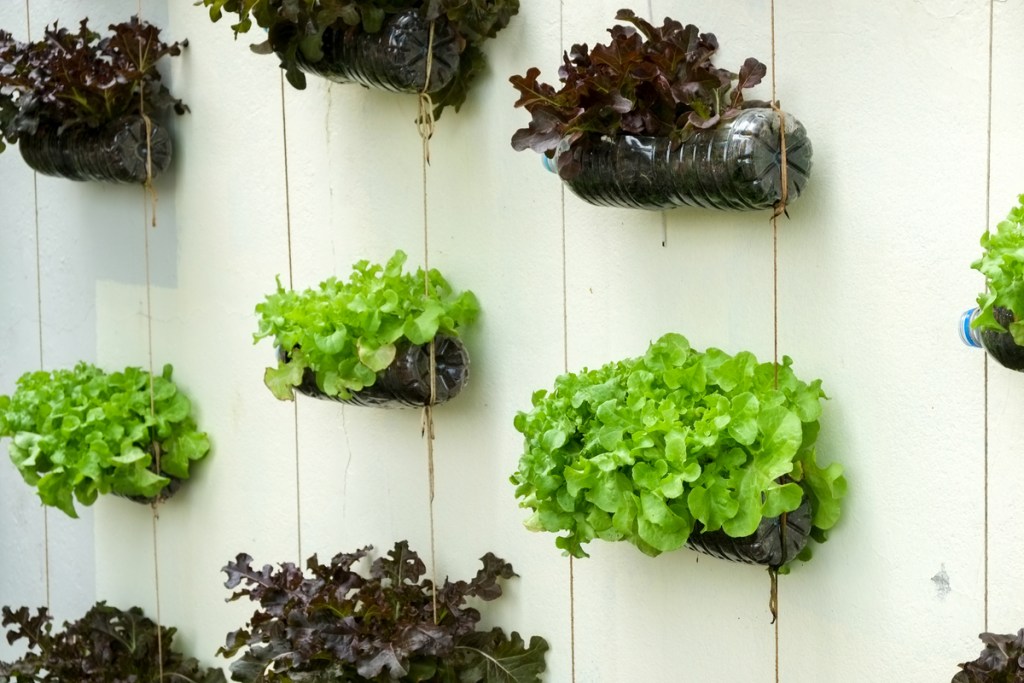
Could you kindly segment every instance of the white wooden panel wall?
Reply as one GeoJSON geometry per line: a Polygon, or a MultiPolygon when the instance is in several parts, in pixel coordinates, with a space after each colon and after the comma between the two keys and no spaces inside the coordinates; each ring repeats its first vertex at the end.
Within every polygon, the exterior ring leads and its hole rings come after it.
{"type": "MultiPolygon", "coordinates": [[[[487,550],[509,559],[521,575],[487,614],[488,622],[549,639],[548,681],[572,682],[572,634],[577,682],[775,681],[799,682],[875,680],[929,683],[951,678],[956,662],[976,656],[980,630],[1013,631],[1024,626],[1021,473],[1015,438],[1024,380],[959,344],[953,326],[983,283],[968,264],[979,255],[978,239],[1016,200],[1024,141],[1019,129],[1022,0],[845,3],[834,0],[776,1],[777,96],[808,128],[816,149],[813,181],[779,226],[776,254],[769,216],[680,209],[663,214],[590,207],[565,191],[532,153],[514,153],[508,137],[527,121],[506,78],[536,64],[552,82],[564,46],[603,41],[620,0],[524,0],[520,17],[489,46],[490,69],[461,113],[447,112],[438,123],[427,180],[427,257],[458,287],[476,291],[484,314],[466,336],[474,362],[471,386],[458,400],[437,409],[435,536],[438,575],[467,576],[487,550]],[[527,533],[508,482],[521,448],[511,417],[560,372],[637,354],[667,330],[682,332],[697,346],[750,351],[770,361],[775,337],[803,379],[822,378],[830,397],[822,420],[821,457],[844,462],[851,488],[841,524],[813,561],[781,579],[779,629],[769,624],[767,573],[680,552],[650,559],[624,544],[590,544],[591,558],[573,562],[574,621],[570,611],[570,567],[548,536],[527,533]],[[777,329],[774,316],[773,272],[778,274],[777,329]],[[989,10],[994,29],[989,86],[989,10]],[[990,101],[992,153],[987,152],[990,101]]],[[[401,247],[414,265],[424,260],[422,169],[414,98],[311,80],[305,92],[283,85],[273,58],[256,56],[192,4],[146,0],[143,12],[172,38],[189,37],[190,47],[167,74],[193,113],[174,122],[177,156],[172,174],[160,179],[159,227],[149,234],[154,365],[172,362],[215,448],[189,486],[162,508],[155,529],[162,620],[180,627],[182,646],[205,660],[252,609],[225,603],[219,568],[239,551],[273,563],[404,539],[429,556],[428,475],[418,412],[351,408],[307,399],[278,404],[261,385],[269,343],[252,346],[253,307],[274,285],[274,275],[306,288],[364,258],[382,260],[401,247]]],[[[43,356],[48,368],[86,358],[110,367],[148,363],[142,201],[138,190],[75,184],[31,176],[13,150],[0,157],[5,212],[0,237],[3,357],[0,390],[39,364],[39,293],[43,356]],[[36,290],[35,196],[39,196],[40,291],[36,290]]],[[[96,597],[156,610],[153,524],[148,509],[107,499],[95,505],[95,527],[50,513],[51,599],[60,616],[74,616],[96,597]]],[[[45,600],[43,516],[12,468],[0,469],[0,605],[45,600]]],[[[749,55],[771,64],[770,3],[649,0],[632,6],[639,13],[691,22],[720,37],[721,64],[735,68],[749,55]]],[[[76,20],[76,3],[29,0],[33,31],[51,19],[76,20]]],[[[0,7],[0,25],[24,32],[25,9],[0,7]]],[[[135,9],[125,0],[91,16],[100,25],[135,9]]]]}
{"type": "MultiPolygon", "coordinates": [[[[1017,417],[1024,408],[1024,396],[1014,373],[1008,372],[992,361],[987,366],[988,413],[986,427],[989,461],[988,489],[989,493],[988,598],[987,602],[989,627],[1002,632],[1020,628],[1017,624],[1024,623],[1024,607],[1016,587],[1024,584],[1024,546],[1021,542],[1021,533],[1024,526],[1024,505],[1020,493],[1024,488],[1024,470],[1020,458],[1020,447],[1016,443],[1017,417]]],[[[994,35],[992,135],[993,139],[990,212],[993,223],[1003,218],[1021,190],[1016,183],[1019,176],[1019,160],[1024,151],[1024,133],[1021,128],[1019,114],[1024,103],[1024,94],[1018,86],[1018,67],[1024,57],[1024,48],[1012,30],[1024,20],[1024,2],[995,3],[994,35]]]]}

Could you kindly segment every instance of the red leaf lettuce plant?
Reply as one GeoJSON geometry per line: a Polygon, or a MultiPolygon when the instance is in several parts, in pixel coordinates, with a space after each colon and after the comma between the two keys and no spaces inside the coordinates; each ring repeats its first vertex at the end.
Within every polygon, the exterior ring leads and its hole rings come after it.
{"type": "Polygon", "coordinates": [[[308,576],[292,563],[282,563],[276,572],[269,564],[258,570],[251,567],[252,557],[242,553],[224,568],[228,576],[226,588],[236,589],[229,601],[247,597],[260,605],[245,628],[229,633],[226,644],[218,653],[228,657],[244,652],[231,666],[232,680],[247,683],[286,683],[304,681],[343,681],[461,683],[536,683],[545,669],[544,655],[549,645],[536,635],[526,644],[516,631],[509,636],[500,628],[479,632],[480,611],[466,604],[469,598],[491,601],[503,594],[498,580],[516,576],[511,565],[488,552],[481,560],[483,566],[471,581],[447,581],[438,589],[425,576],[425,566],[404,540],[396,544],[386,557],[376,558],[363,575],[354,568],[369,558],[369,547],[350,553],[338,553],[329,564],[320,564],[315,555],[307,561],[308,576]]]}
{"type": "Polygon", "coordinates": [[[137,683],[163,680],[184,683],[225,683],[225,677],[220,669],[202,667],[196,659],[186,657],[172,648],[175,628],[159,627],[137,607],[124,611],[99,602],[76,622],[65,622],[63,631],[53,633],[52,619],[46,608],[39,608],[33,617],[26,606],[15,610],[3,606],[2,626],[8,627],[7,639],[10,644],[25,640],[29,651],[18,660],[10,663],[0,662],[0,683],[67,683],[87,681],[91,683],[137,683]]]}
{"type": "MultiPolygon", "coordinates": [[[[628,9],[621,9],[615,19],[630,23],[608,29],[613,39],[606,45],[575,44],[563,57],[563,66],[559,69],[560,89],[537,81],[541,70],[531,67],[525,76],[514,76],[509,80],[520,94],[515,106],[524,108],[533,116],[530,124],[514,133],[511,146],[518,151],[529,148],[552,158],[560,143],[571,146],[590,134],[616,136],[625,134],[668,137],[678,144],[689,130],[711,128],[736,116],[745,107],[766,105],[762,102],[745,102],[742,91],[757,85],[766,73],[766,66],[753,57],[746,59],[737,74],[714,65],[711,60],[719,45],[713,33],[700,33],[698,27],[666,18],[663,25],[657,28],[628,9]]],[[[569,181],[579,172],[569,153],[558,155],[559,175],[569,181]]]]}
{"type": "Polygon", "coordinates": [[[171,110],[180,115],[188,111],[187,106],[173,96],[161,80],[157,65],[163,57],[179,55],[187,40],[166,45],[160,38],[160,29],[132,16],[130,21],[109,25],[110,35],[102,37],[88,28],[87,19],[81,21],[77,33],[54,25],[46,29],[41,40],[29,43],[18,42],[9,32],[0,30],[0,151],[23,135],[31,135],[41,128],[61,132],[78,127],[97,128],[128,115],[145,113],[153,117],[171,110]]]}
{"type": "Polygon", "coordinates": [[[1024,683],[1024,629],[1020,629],[1016,635],[1008,634],[983,633],[979,635],[985,646],[979,657],[974,661],[960,664],[961,671],[954,676],[951,683],[1024,683]]]}
{"type": "Polygon", "coordinates": [[[436,117],[446,106],[453,106],[457,112],[465,100],[470,83],[485,67],[485,56],[480,46],[486,39],[495,37],[519,11],[519,0],[197,0],[196,4],[208,6],[212,21],[218,21],[225,11],[237,14],[239,19],[232,27],[236,35],[250,30],[254,22],[269,33],[267,40],[251,47],[258,54],[277,53],[289,82],[297,89],[305,89],[306,77],[299,69],[299,55],[312,64],[323,59],[324,32],[331,31],[353,35],[360,33],[373,34],[379,32],[388,17],[417,8],[427,22],[445,18],[455,30],[460,49],[459,70],[452,82],[433,95],[436,117]]]}

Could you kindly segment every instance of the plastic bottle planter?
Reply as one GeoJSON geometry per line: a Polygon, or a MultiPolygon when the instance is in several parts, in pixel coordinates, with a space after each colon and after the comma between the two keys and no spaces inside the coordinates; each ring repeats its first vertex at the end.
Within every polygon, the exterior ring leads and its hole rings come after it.
{"type": "MultiPolygon", "coordinates": [[[[425,84],[430,40],[430,24],[421,17],[418,10],[411,10],[391,16],[378,33],[347,33],[328,29],[324,34],[322,49],[324,56],[319,62],[309,62],[298,52],[297,61],[300,70],[341,83],[353,82],[394,92],[421,92],[425,84]]],[[[459,67],[459,50],[456,33],[445,20],[435,20],[433,50],[428,91],[435,92],[450,83],[459,67]]]]}
{"type": "MultiPolygon", "coordinates": [[[[560,154],[572,153],[572,163],[581,170],[565,184],[580,198],[594,205],[657,210],[683,206],[726,209],[755,210],[771,208],[781,197],[781,177],[780,116],[771,108],[751,108],[743,111],[735,118],[709,130],[695,130],[674,150],[668,138],[624,135],[613,138],[598,136],[579,140],[569,148],[565,140],[556,152],[556,166],[560,154]]],[[[802,124],[786,113],[785,123],[787,161],[788,201],[792,202],[803,190],[811,170],[812,145],[802,124]]]]}
{"type": "MultiPolygon", "coordinates": [[[[978,308],[967,310],[961,317],[960,326],[960,337],[968,345],[974,347],[983,347],[993,359],[1008,369],[1018,371],[1024,371],[1024,347],[1017,345],[1009,331],[977,330],[970,327],[971,323],[978,312],[978,308]]],[[[999,306],[993,308],[993,315],[998,323],[1007,329],[1014,320],[1014,314],[1009,310],[999,306]]]]}
{"type": "Polygon", "coordinates": [[[81,181],[102,181],[128,183],[140,183],[147,180],[147,153],[152,149],[152,174],[154,178],[169,166],[172,153],[172,144],[167,129],[151,120],[152,140],[147,144],[146,123],[142,117],[130,116],[96,129],[80,127],[59,134],[53,129],[41,129],[32,135],[24,135],[19,138],[18,147],[25,162],[39,173],[81,181]]]}
{"type": "Polygon", "coordinates": [[[114,494],[120,497],[140,504],[149,505],[155,503],[163,503],[176,493],[180,489],[182,484],[182,480],[174,477],[169,477],[171,481],[160,493],[159,495],[153,498],[148,498],[141,496],[114,494]]]}
{"type": "MultiPolygon", "coordinates": [[[[326,393],[317,385],[315,373],[309,367],[304,371],[302,383],[295,388],[298,392],[310,397],[336,401],[351,405],[374,407],[394,407],[398,406],[421,407],[431,404],[430,367],[430,344],[415,345],[404,340],[396,343],[396,356],[391,365],[377,373],[374,384],[352,394],[352,398],[344,399],[326,393]]],[[[446,402],[460,393],[469,381],[469,358],[467,350],[461,340],[439,333],[435,338],[435,398],[433,405],[446,402]]],[[[279,348],[278,353],[282,361],[288,360],[279,348]]]]}
{"type": "Polygon", "coordinates": [[[165,473],[157,472],[155,461],[149,468],[152,472],[162,474],[160,475],[166,477],[171,481],[154,497],[147,497],[139,495],[129,495],[114,492],[114,495],[131,501],[139,504],[148,505],[165,502],[181,489],[183,480],[165,473]]]}
{"type": "Polygon", "coordinates": [[[805,497],[797,510],[787,513],[783,529],[782,517],[764,518],[753,535],[734,539],[722,531],[703,533],[699,521],[685,546],[693,550],[721,559],[751,564],[779,567],[794,560],[807,544],[812,525],[812,518],[809,500],[805,497]]]}
{"type": "MultiPolygon", "coordinates": [[[[1002,332],[990,330],[982,330],[980,334],[983,346],[994,359],[1009,370],[1024,371],[1024,348],[1016,344],[1010,332],[1002,332]]],[[[1012,312],[1005,308],[995,306],[993,314],[997,321],[1006,328],[1015,320],[1012,312]]]]}

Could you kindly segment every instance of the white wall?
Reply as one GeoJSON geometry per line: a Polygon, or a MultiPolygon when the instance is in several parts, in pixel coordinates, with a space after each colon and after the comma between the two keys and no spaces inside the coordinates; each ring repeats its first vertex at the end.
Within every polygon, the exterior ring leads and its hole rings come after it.
{"type": "MultiPolygon", "coordinates": [[[[769,681],[815,683],[821,680],[931,682],[950,679],[958,662],[976,657],[983,628],[1007,633],[1024,626],[1021,487],[1014,426],[1024,402],[1021,378],[959,344],[953,325],[983,284],[968,264],[979,255],[978,236],[1014,204],[1024,140],[1015,128],[1024,99],[1015,77],[1024,51],[1017,37],[1024,0],[995,1],[991,91],[989,85],[989,3],[978,0],[891,1],[781,0],[776,3],[778,97],[807,127],[816,148],[813,178],[778,233],[778,341],[803,379],[823,378],[828,395],[819,453],[846,465],[851,490],[839,528],[811,562],[781,579],[779,630],[769,624],[767,574],[682,551],[648,559],[626,544],[590,544],[591,558],[574,562],[576,681],[769,681]],[[991,187],[986,183],[988,108],[992,104],[991,187]]],[[[241,550],[270,563],[407,539],[425,556],[429,553],[426,452],[417,411],[378,411],[310,400],[276,403],[260,381],[273,353],[266,342],[253,347],[254,308],[279,274],[306,288],[362,259],[384,260],[398,247],[421,263],[424,243],[422,178],[415,98],[311,80],[306,92],[283,87],[273,57],[258,57],[192,4],[148,1],[144,10],[172,39],[189,37],[190,47],[169,69],[170,82],[193,112],[175,123],[175,171],[159,180],[160,224],[150,235],[154,365],[172,361],[215,448],[192,482],[163,508],[155,531],[162,620],[180,627],[184,647],[206,660],[252,609],[225,603],[220,567],[241,550]]],[[[510,560],[520,574],[487,619],[550,641],[547,681],[571,682],[570,568],[548,536],[526,532],[509,483],[521,446],[511,418],[560,372],[637,354],[665,331],[681,331],[696,345],[773,356],[773,242],[768,215],[680,209],[663,214],[591,207],[564,190],[533,153],[513,153],[508,138],[527,121],[506,78],[536,64],[552,82],[563,46],[601,40],[622,0],[564,0],[524,0],[521,15],[489,46],[490,70],[459,115],[447,111],[437,126],[427,184],[429,260],[458,287],[476,291],[484,314],[466,336],[473,360],[473,381],[462,397],[436,410],[436,554],[438,575],[468,576],[487,550],[510,560]]],[[[0,157],[5,209],[0,239],[0,336],[12,350],[0,363],[0,391],[9,391],[16,375],[39,366],[38,293],[41,298],[43,359],[48,368],[93,359],[108,367],[148,363],[141,192],[38,178],[41,288],[37,293],[33,179],[13,150],[0,157]]],[[[69,617],[97,597],[156,611],[153,526],[148,508],[103,499],[94,508],[95,527],[49,516],[52,602],[69,617]]],[[[0,605],[44,600],[42,515],[12,467],[0,474],[0,553],[0,605]]],[[[770,3],[652,0],[633,9],[687,21],[719,35],[723,66],[737,67],[747,55],[771,63],[770,3]]],[[[76,17],[74,4],[30,0],[33,24],[76,17]]],[[[23,31],[24,9],[0,7],[0,25],[23,31]]]]}

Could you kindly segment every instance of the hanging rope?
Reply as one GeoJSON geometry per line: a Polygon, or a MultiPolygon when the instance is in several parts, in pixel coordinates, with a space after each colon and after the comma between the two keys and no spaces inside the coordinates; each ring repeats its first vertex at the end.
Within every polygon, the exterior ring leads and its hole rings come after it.
{"type": "MultiPolygon", "coordinates": [[[[152,122],[145,110],[144,90],[139,90],[139,111],[145,123],[146,129],[146,177],[143,188],[143,219],[147,334],[150,406],[151,418],[155,424],[156,420],[155,409],[154,364],[151,290],[152,292],[149,228],[157,228],[157,194],[153,185],[152,158],[152,122]]],[[[160,500],[158,496],[152,501],[151,510],[152,544],[155,598],[155,623],[160,634],[162,621],[159,561],[158,523],[159,518],[158,507],[160,500]]],[[[156,474],[161,474],[161,447],[156,438],[151,437],[156,474]]],[[[157,638],[157,666],[160,681],[164,678],[163,661],[163,645],[162,638],[157,638]]],[[[143,19],[142,0],[139,0],[137,13],[140,23],[143,19]]],[[[139,44],[140,55],[144,53],[144,44],[140,37],[139,44]]]]}
{"type": "MultiPolygon", "coordinates": [[[[563,372],[568,372],[568,293],[567,270],[567,243],[566,198],[565,183],[559,183],[560,193],[562,293],[563,335],[563,372]]],[[[571,682],[576,683],[577,678],[576,670],[575,575],[575,558],[569,555],[569,621],[571,682]]],[[[559,47],[565,45],[564,26],[564,0],[559,0],[559,47]]]]}
{"type": "MultiPolygon", "coordinates": [[[[294,279],[290,193],[290,183],[286,107],[286,79],[282,70],[280,77],[283,158],[285,199],[289,289],[294,289],[294,279]]],[[[293,420],[296,502],[296,537],[298,566],[302,566],[303,560],[302,522],[301,507],[301,474],[299,448],[298,401],[293,399],[293,420]]]]}
{"type": "MultiPolygon", "coordinates": [[[[435,32],[435,22],[431,21],[430,26],[427,52],[425,82],[419,94],[419,116],[417,120],[417,126],[421,141],[422,161],[421,165],[423,209],[424,294],[430,297],[429,266],[429,211],[427,173],[430,160],[429,142],[435,130],[435,121],[433,113],[433,102],[429,90],[432,67],[435,32]]],[[[431,576],[434,589],[432,593],[432,612],[434,623],[438,623],[436,549],[434,502],[435,496],[435,479],[433,406],[436,400],[436,347],[435,342],[432,338],[429,343],[429,381],[430,393],[429,400],[422,412],[421,437],[425,437],[427,446],[428,474],[428,500],[431,576]]]]}
{"type": "MultiPolygon", "coordinates": [[[[983,548],[984,552],[983,571],[984,604],[983,613],[983,631],[989,631],[989,456],[989,436],[988,431],[989,413],[988,356],[986,352],[983,356],[983,382],[984,386],[983,419],[984,433],[983,442],[983,474],[984,478],[983,505],[983,548]]],[[[994,12],[994,0],[990,0],[988,24],[988,63],[987,86],[988,90],[987,109],[986,158],[985,206],[984,213],[986,230],[990,223],[992,153],[992,120],[993,74],[994,12]]]]}
{"type": "MultiPolygon", "coordinates": [[[[667,247],[667,230],[668,222],[667,218],[668,214],[667,210],[660,210],[661,240],[661,247],[667,247]]],[[[648,0],[647,4],[648,10],[648,20],[654,25],[658,25],[654,14],[653,5],[653,0],[648,0]]]]}
{"type": "MultiPolygon", "coordinates": [[[[772,108],[778,117],[781,157],[780,198],[775,204],[771,219],[772,227],[772,281],[773,331],[773,363],[774,371],[773,387],[778,390],[779,347],[778,338],[779,329],[778,262],[778,219],[780,215],[786,214],[786,203],[788,199],[788,166],[785,133],[785,114],[781,111],[777,97],[776,76],[777,53],[775,0],[770,0],[771,80],[771,96],[772,108]]],[[[776,683],[780,682],[780,612],[778,586],[778,567],[770,567],[768,571],[770,578],[770,592],[769,607],[774,628],[774,671],[776,683]]],[[[785,560],[786,520],[785,513],[781,518],[781,531],[783,556],[785,560]]]]}
{"type": "MultiPolygon", "coordinates": [[[[38,174],[32,170],[33,190],[34,225],[37,297],[38,353],[40,370],[44,370],[44,355],[42,309],[42,288],[40,234],[38,185],[38,174]]],[[[49,549],[49,515],[47,507],[43,505],[43,549],[44,571],[45,604],[49,609],[51,602],[50,562],[49,549]]],[[[26,33],[28,41],[31,41],[32,30],[30,5],[29,0],[25,0],[26,33]]]]}

